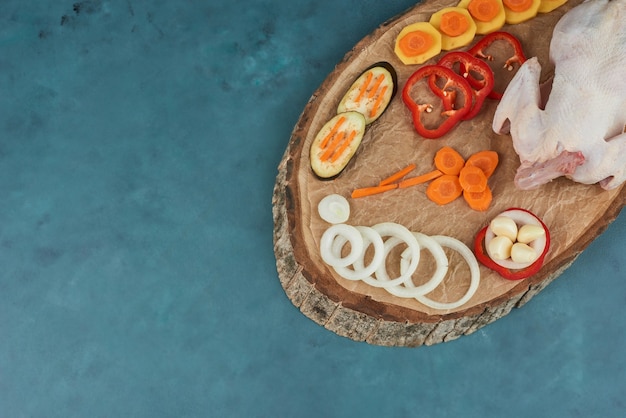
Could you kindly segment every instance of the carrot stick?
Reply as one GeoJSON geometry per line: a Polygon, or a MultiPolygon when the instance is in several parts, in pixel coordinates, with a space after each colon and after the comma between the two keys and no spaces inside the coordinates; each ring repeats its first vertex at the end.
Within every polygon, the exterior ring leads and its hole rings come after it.
{"type": "Polygon", "coordinates": [[[470,165],[475,166],[481,169],[484,173],[487,178],[491,176],[495,170],[497,166],[499,161],[498,154],[494,151],[488,150],[484,150],[471,155],[466,162],[466,165],[470,165]]]}
{"type": "Polygon", "coordinates": [[[381,91],[371,109],[369,115],[372,119],[375,116],[384,98],[384,96],[389,86],[385,85],[381,90],[381,91]]]}
{"type": "Polygon", "coordinates": [[[375,186],[363,188],[356,189],[352,192],[351,197],[354,198],[369,196],[398,188],[398,184],[392,183],[394,184],[389,184],[381,186],[375,186]]]}
{"type": "Polygon", "coordinates": [[[347,139],[341,145],[337,147],[334,153],[331,158],[331,162],[335,162],[344,152],[350,145],[355,136],[356,136],[357,132],[356,130],[352,130],[349,135],[347,139]]]}
{"type": "Polygon", "coordinates": [[[322,140],[320,144],[320,148],[323,149],[328,145],[328,143],[338,130],[346,119],[343,115],[337,121],[331,130],[326,137],[322,140]]]}
{"type": "Polygon", "coordinates": [[[443,146],[435,155],[434,162],[437,169],[441,171],[442,173],[452,175],[458,175],[461,170],[465,165],[465,161],[461,155],[457,151],[452,148],[448,146],[443,146]]]}
{"type": "Polygon", "coordinates": [[[337,148],[343,139],[345,135],[345,131],[341,131],[334,137],[321,157],[320,157],[322,161],[325,161],[329,159],[337,148]]]}
{"type": "Polygon", "coordinates": [[[385,75],[381,74],[376,78],[376,81],[374,85],[370,91],[368,95],[368,99],[369,99],[373,98],[376,93],[377,92],[379,87],[384,79],[384,76],[385,75]]]}
{"type": "Polygon", "coordinates": [[[463,190],[470,192],[480,192],[484,191],[487,186],[487,178],[482,170],[478,167],[466,165],[459,174],[459,181],[463,190]]]}
{"type": "Polygon", "coordinates": [[[491,189],[487,186],[484,191],[480,192],[473,192],[463,191],[463,196],[465,201],[467,202],[471,209],[479,211],[486,211],[489,207],[491,203],[492,199],[492,194],[491,189]]]}
{"type": "Polygon", "coordinates": [[[404,188],[425,183],[426,182],[433,180],[443,175],[442,171],[435,170],[428,173],[424,174],[401,181],[398,185],[399,188],[404,188]]]}
{"type": "Polygon", "coordinates": [[[373,72],[370,71],[367,76],[365,81],[361,87],[358,95],[356,99],[355,100],[356,103],[359,103],[368,87],[371,81],[373,76],[373,72]]]}
{"type": "Polygon", "coordinates": [[[458,176],[444,174],[431,182],[426,190],[426,195],[430,200],[439,205],[444,205],[450,203],[462,194],[463,190],[460,185],[458,176]]]}
{"type": "Polygon", "coordinates": [[[378,186],[382,186],[396,182],[405,176],[417,167],[416,166],[415,164],[411,164],[396,172],[390,176],[384,179],[379,182],[378,186]]]}

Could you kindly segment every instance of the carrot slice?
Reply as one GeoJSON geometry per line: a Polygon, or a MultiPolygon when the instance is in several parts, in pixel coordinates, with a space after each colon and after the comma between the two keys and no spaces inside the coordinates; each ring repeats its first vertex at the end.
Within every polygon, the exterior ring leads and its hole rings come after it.
{"type": "Polygon", "coordinates": [[[383,99],[385,98],[385,94],[389,86],[385,85],[381,90],[381,91],[371,109],[369,115],[372,119],[377,113],[379,108],[382,103],[383,99]]]}
{"type": "Polygon", "coordinates": [[[448,146],[443,146],[435,155],[434,162],[437,169],[441,171],[442,173],[450,175],[458,175],[465,164],[465,161],[461,155],[457,151],[452,148],[448,146]]]}
{"type": "Polygon", "coordinates": [[[331,158],[330,157],[331,162],[335,162],[344,152],[350,145],[355,137],[357,133],[357,131],[356,130],[352,130],[349,135],[347,139],[340,145],[336,148],[334,153],[331,158]]]}
{"type": "Polygon", "coordinates": [[[479,21],[484,22],[489,22],[493,20],[498,14],[500,7],[498,1],[494,0],[471,0],[468,6],[468,10],[473,18],[479,21]]]}
{"type": "Polygon", "coordinates": [[[340,131],[337,135],[333,137],[324,153],[321,155],[320,159],[323,161],[327,161],[333,154],[337,148],[341,143],[345,136],[345,131],[340,131]]]}
{"type": "Polygon", "coordinates": [[[459,181],[463,190],[470,192],[480,192],[484,191],[487,186],[487,178],[482,170],[478,167],[467,165],[459,172],[459,181]]]}
{"type": "Polygon", "coordinates": [[[492,199],[492,194],[491,190],[488,186],[481,192],[469,192],[465,190],[463,192],[463,196],[465,201],[467,202],[471,209],[479,211],[486,211],[489,207],[491,203],[492,199]]]}
{"type": "Polygon", "coordinates": [[[449,36],[453,37],[461,35],[467,31],[470,25],[466,16],[463,14],[456,11],[450,11],[442,14],[439,28],[441,32],[449,36]]]}
{"type": "Polygon", "coordinates": [[[436,170],[414,177],[401,181],[398,185],[399,188],[404,188],[425,183],[432,180],[437,178],[443,175],[442,171],[436,170]]]}
{"type": "Polygon", "coordinates": [[[532,5],[533,4],[533,0],[503,0],[503,4],[509,9],[514,12],[522,12],[529,9],[532,5]]]}
{"type": "Polygon", "coordinates": [[[462,195],[463,190],[460,184],[458,176],[450,175],[445,174],[437,178],[430,183],[426,190],[426,194],[429,199],[439,205],[446,205],[462,195]]]}
{"type": "Polygon", "coordinates": [[[411,164],[396,172],[390,176],[384,179],[379,182],[378,186],[382,186],[396,182],[405,176],[416,168],[416,164],[411,164]]]}
{"type": "Polygon", "coordinates": [[[498,165],[499,159],[497,152],[489,150],[483,150],[485,151],[480,151],[470,156],[466,162],[466,165],[474,166],[480,168],[488,179],[493,173],[498,165]]]}
{"type": "Polygon", "coordinates": [[[356,189],[352,192],[351,197],[354,198],[364,197],[382,193],[386,191],[391,190],[398,188],[398,184],[394,183],[393,184],[389,184],[381,186],[375,186],[356,189]]]}
{"type": "Polygon", "coordinates": [[[362,85],[359,91],[359,93],[356,99],[355,100],[356,103],[359,103],[366,91],[373,77],[373,73],[371,70],[367,75],[365,82],[362,85]]]}
{"type": "Polygon", "coordinates": [[[417,30],[418,31],[409,32],[401,38],[398,45],[401,51],[406,55],[410,57],[422,54],[429,50],[433,45],[435,41],[431,35],[423,31],[417,30]]]}
{"type": "Polygon", "coordinates": [[[341,116],[334,125],[331,130],[321,142],[320,144],[320,148],[323,149],[327,146],[329,142],[334,136],[343,123],[347,120],[344,116],[341,116]]]}

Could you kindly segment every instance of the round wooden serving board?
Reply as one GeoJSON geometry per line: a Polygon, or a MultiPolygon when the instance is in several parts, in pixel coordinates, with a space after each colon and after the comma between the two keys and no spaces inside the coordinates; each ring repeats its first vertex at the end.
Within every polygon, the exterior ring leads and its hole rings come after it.
{"type": "MultiPolygon", "coordinates": [[[[402,64],[393,51],[396,36],[405,25],[420,21],[428,21],[430,15],[443,7],[455,5],[455,0],[421,2],[403,14],[383,24],[357,44],[336,67],[310,99],[294,129],[278,171],[273,198],[274,230],[274,246],[280,282],[291,302],[313,321],[342,336],[378,345],[401,346],[428,345],[448,341],[470,333],[508,314],[512,308],[522,306],[565,270],[588,245],[617,217],[626,199],[625,185],[608,192],[595,185],[581,185],[562,177],[533,191],[520,191],[515,188],[513,180],[519,161],[512,147],[510,137],[493,134],[491,124],[497,102],[489,100],[475,119],[461,123],[451,132],[438,140],[425,140],[415,132],[409,112],[398,93],[382,117],[368,127],[360,147],[344,171],[332,180],[322,181],[313,174],[309,161],[309,147],[319,129],[335,114],[339,101],[353,81],[369,66],[380,61],[388,61],[397,70],[399,91],[418,66],[402,64]],[[482,265],[479,289],[465,305],[450,311],[434,310],[413,299],[399,298],[364,283],[344,280],[321,260],[319,249],[320,237],[328,226],[317,214],[318,201],[332,192],[347,197],[352,208],[348,224],[369,226],[382,222],[398,222],[412,231],[433,235],[449,235],[471,246],[477,232],[499,213],[511,207],[525,208],[538,215],[550,229],[552,245],[540,272],[528,279],[510,282],[482,265]],[[490,209],[485,212],[472,211],[461,197],[446,206],[437,206],[425,197],[425,185],[390,191],[377,195],[355,199],[349,197],[354,188],[376,185],[383,178],[411,163],[418,165],[412,176],[433,170],[433,156],[444,144],[453,147],[465,157],[479,150],[491,149],[499,153],[500,163],[489,183],[494,197],[490,209]]],[[[504,29],[520,38],[527,57],[537,56],[542,64],[545,78],[549,77],[553,69],[548,60],[548,51],[553,27],[562,15],[581,1],[571,0],[559,9],[518,25],[505,25],[504,29]]],[[[469,284],[469,270],[461,258],[449,252],[450,268],[444,282],[428,296],[445,302],[459,299],[469,284]]],[[[420,264],[434,264],[425,254],[420,264]]]]}

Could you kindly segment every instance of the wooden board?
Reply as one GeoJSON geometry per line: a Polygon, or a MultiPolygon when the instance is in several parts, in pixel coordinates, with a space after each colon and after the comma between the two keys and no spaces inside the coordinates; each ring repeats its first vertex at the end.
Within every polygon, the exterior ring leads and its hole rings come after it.
{"type": "MultiPolygon", "coordinates": [[[[493,134],[491,124],[497,101],[488,101],[477,118],[463,123],[439,140],[424,140],[414,131],[409,113],[398,94],[381,118],[368,127],[361,145],[352,161],[338,177],[329,181],[320,181],[312,172],[309,162],[309,148],[316,133],[336,112],[337,104],[350,85],[365,68],[378,61],[388,61],[397,70],[399,89],[418,67],[404,65],[394,56],[393,47],[397,35],[405,25],[419,21],[427,21],[433,12],[456,3],[444,0],[422,3],[383,24],[356,45],[336,67],[310,99],[295,127],[279,167],[273,196],[274,244],[279,280],[291,302],[313,321],[342,336],[379,345],[408,346],[428,345],[452,340],[475,331],[523,305],[563,272],[576,258],[618,215],[626,200],[625,185],[608,192],[595,185],[581,185],[562,177],[533,191],[518,191],[512,183],[519,160],[512,147],[510,137],[493,134]],[[510,207],[525,208],[539,215],[551,230],[552,244],[541,272],[526,280],[508,281],[481,265],[480,287],[468,303],[456,309],[447,311],[432,309],[413,299],[398,298],[362,282],[348,281],[340,277],[322,261],[319,251],[320,237],[329,225],[318,217],[317,203],[329,193],[338,193],[349,199],[352,213],[347,224],[370,226],[380,222],[397,222],[414,231],[432,235],[449,235],[471,246],[476,233],[496,215],[510,207]],[[499,153],[501,163],[489,183],[495,197],[488,212],[472,211],[462,199],[441,207],[427,200],[424,191],[426,186],[417,186],[359,199],[349,198],[354,188],[374,185],[381,179],[410,163],[417,164],[416,174],[431,171],[434,153],[444,145],[452,146],[465,157],[478,150],[491,149],[499,153]]],[[[507,25],[502,29],[516,35],[522,42],[527,57],[537,56],[542,64],[544,79],[554,71],[548,59],[548,49],[553,27],[562,15],[581,0],[571,0],[557,10],[517,25],[507,25]]],[[[469,272],[462,261],[450,254],[450,271],[443,284],[429,295],[435,300],[448,301],[459,297],[469,285],[469,272]]]]}

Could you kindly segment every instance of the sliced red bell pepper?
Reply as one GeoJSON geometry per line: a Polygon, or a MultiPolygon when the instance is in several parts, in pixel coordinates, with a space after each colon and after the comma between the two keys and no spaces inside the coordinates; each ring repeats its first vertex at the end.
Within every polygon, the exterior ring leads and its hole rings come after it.
{"type": "Polygon", "coordinates": [[[509,269],[498,264],[489,256],[484,244],[488,226],[481,229],[476,236],[474,243],[474,252],[478,261],[490,269],[495,271],[504,278],[510,280],[519,280],[528,278],[539,272],[543,264],[545,257],[548,252],[550,245],[550,235],[547,226],[537,217],[528,210],[517,208],[513,208],[511,209],[521,210],[529,213],[535,217],[540,222],[546,233],[546,243],[543,251],[534,263],[524,269],[516,270],[509,269]]]}
{"type": "MultiPolygon", "coordinates": [[[[441,58],[437,64],[453,70],[455,69],[455,64],[459,64],[458,68],[459,74],[465,78],[477,81],[472,85],[473,93],[473,102],[471,110],[462,119],[467,120],[476,116],[480,110],[484,101],[492,91],[495,83],[493,72],[487,63],[473,55],[462,51],[454,51],[446,54],[441,58]],[[480,79],[473,78],[473,73],[478,74],[480,79]]],[[[431,89],[435,90],[438,87],[431,82],[431,89]]]]}
{"type": "Polygon", "coordinates": [[[468,82],[461,76],[449,69],[442,66],[434,65],[427,65],[421,67],[409,77],[402,91],[402,99],[411,112],[413,117],[413,123],[417,132],[422,136],[429,139],[435,139],[440,137],[451,130],[471,109],[472,105],[472,89],[468,82]],[[435,89],[433,92],[442,99],[444,106],[444,110],[441,115],[446,118],[435,128],[427,128],[422,121],[422,112],[431,113],[434,107],[431,103],[421,104],[416,103],[411,96],[411,89],[417,82],[423,79],[429,80],[431,76],[439,77],[445,80],[445,86],[441,89],[435,89]],[[459,108],[455,108],[454,103],[458,91],[462,92],[462,102],[459,108]]]}
{"type": "MultiPolygon", "coordinates": [[[[506,60],[504,67],[510,71],[513,67],[514,62],[520,65],[526,61],[526,58],[519,40],[513,35],[507,32],[501,31],[497,31],[486,35],[470,49],[467,52],[477,57],[490,61],[494,60],[493,56],[486,53],[486,49],[492,44],[497,41],[504,41],[510,44],[514,51],[513,55],[506,60]]],[[[502,96],[503,92],[492,90],[488,97],[499,100],[502,96]]],[[[472,85],[479,81],[468,76],[468,80],[472,85]]]]}

